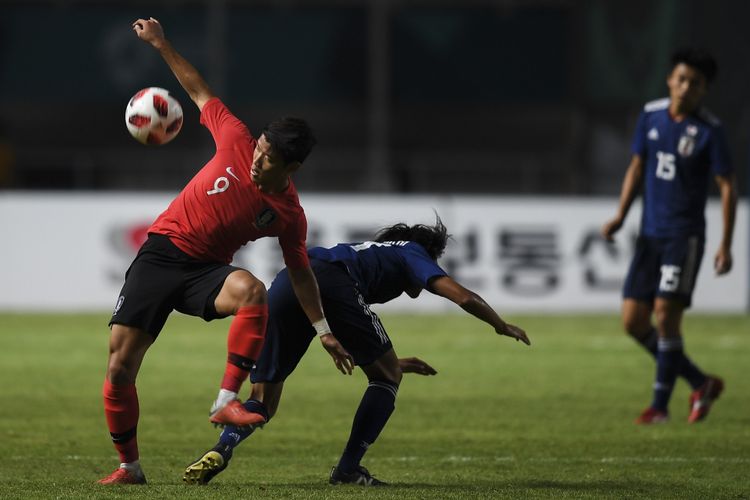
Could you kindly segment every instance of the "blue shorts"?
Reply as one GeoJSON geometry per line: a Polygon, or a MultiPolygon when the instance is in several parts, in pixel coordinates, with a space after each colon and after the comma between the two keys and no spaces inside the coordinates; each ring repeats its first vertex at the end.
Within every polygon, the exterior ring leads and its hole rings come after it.
{"type": "MultiPolygon", "coordinates": [[[[356,365],[363,366],[371,364],[392,348],[392,344],[380,320],[364,300],[355,283],[343,265],[311,259],[311,267],[317,280],[325,315],[335,337],[352,356],[356,365]]],[[[310,343],[317,335],[295,296],[287,271],[283,269],[275,278],[268,292],[269,318],[265,341],[260,355],[251,373],[251,382],[282,382],[291,374],[305,353],[310,343]]]]}
{"type": "Polygon", "coordinates": [[[690,306],[696,279],[704,252],[705,240],[697,236],[670,238],[658,238],[639,236],[636,244],[635,253],[624,284],[623,297],[650,303],[657,297],[679,301],[686,307],[690,306]]]}

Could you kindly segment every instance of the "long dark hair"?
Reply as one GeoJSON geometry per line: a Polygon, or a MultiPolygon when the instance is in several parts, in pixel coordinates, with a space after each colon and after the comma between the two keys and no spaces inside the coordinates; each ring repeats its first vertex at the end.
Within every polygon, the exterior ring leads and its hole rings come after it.
{"type": "Polygon", "coordinates": [[[445,249],[449,235],[445,226],[436,212],[436,221],[434,225],[430,226],[422,224],[417,224],[410,226],[404,223],[399,223],[379,230],[375,237],[375,242],[398,241],[410,241],[418,243],[426,250],[428,254],[433,260],[437,260],[443,253],[445,249]]]}

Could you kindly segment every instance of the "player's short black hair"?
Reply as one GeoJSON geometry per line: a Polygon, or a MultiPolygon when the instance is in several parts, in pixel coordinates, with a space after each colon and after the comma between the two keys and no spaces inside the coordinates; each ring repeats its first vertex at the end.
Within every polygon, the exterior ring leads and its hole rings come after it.
{"type": "Polygon", "coordinates": [[[714,57],[709,53],[702,49],[688,47],[679,49],[673,53],[671,61],[671,67],[672,71],[678,64],[685,64],[698,70],[706,79],[706,83],[711,83],[715,78],[718,72],[718,65],[714,57]]]}
{"type": "Polygon", "coordinates": [[[433,260],[437,260],[443,253],[450,235],[447,233],[447,229],[436,213],[436,223],[432,226],[418,224],[411,226],[404,223],[400,223],[382,229],[375,235],[375,242],[396,241],[409,241],[418,243],[426,250],[428,254],[433,260]]]}
{"type": "Polygon", "coordinates": [[[301,118],[289,117],[282,117],[269,123],[263,128],[262,133],[275,152],[279,154],[285,163],[298,162],[303,162],[306,158],[316,143],[316,141],[311,128],[307,122],[301,118]]]}

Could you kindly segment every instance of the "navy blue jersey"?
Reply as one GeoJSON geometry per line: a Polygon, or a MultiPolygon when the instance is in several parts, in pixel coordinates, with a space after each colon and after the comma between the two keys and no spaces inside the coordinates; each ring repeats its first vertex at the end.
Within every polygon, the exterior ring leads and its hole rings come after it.
{"type": "Polygon", "coordinates": [[[720,122],[705,109],[701,109],[679,122],[674,121],[669,112],[670,99],[666,98],[647,103],[639,118],[633,140],[632,151],[644,160],[644,195],[641,234],[654,237],[705,236],[705,219],[704,214],[709,185],[715,175],[727,175],[732,172],[724,130],[720,122]]]}
{"type": "Polygon", "coordinates": [[[416,243],[407,241],[379,242],[368,241],[360,243],[340,244],[328,249],[317,247],[308,250],[308,257],[328,262],[339,262],[345,265],[350,276],[355,280],[364,299],[368,304],[388,302],[402,294],[407,288],[420,287],[425,289],[430,278],[447,275],[430,257],[422,246],[416,243]]]}

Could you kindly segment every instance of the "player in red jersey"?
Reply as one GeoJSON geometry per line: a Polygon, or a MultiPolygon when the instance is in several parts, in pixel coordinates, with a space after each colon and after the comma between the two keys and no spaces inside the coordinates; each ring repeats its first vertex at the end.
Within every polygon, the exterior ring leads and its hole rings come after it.
{"type": "Polygon", "coordinates": [[[228,357],[219,395],[211,408],[210,419],[214,424],[244,426],[265,422],[264,416],[246,410],[237,399],[237,394],[259,354],[264,339],[268,314],[265,285],[248,271],[229,265],[235,252],[249,241],[268,236],[278,237],[290,278],[300,303],[338,369],[343,373],[352,374],[353,359],[331,333],[323,313],[317,282],[310,268],[305,246],[307,222],[290,175],[299,168],[315,143],[307,122],[294,118],[284,118],[268,124],[257,140],[212,92],[197,70],[171,46],[157,20],[152,18],[134,21],[133,29],[139,38],[157,50],[201,112],[201,123],[209,129],[216,143],[216,154],[195,176],[149,228],[149,236],[130,267],[110,322],[111,330],[108,365],[103,390],[106,419],[113,442],[120,456],[121,466],[99,484],[142,484],[146,482],[139,461],[136,433],[139,411],[135,380],[146,352],[158,335],[172,309],[208,320],[234,315],[228,334],[228,357]]]}

